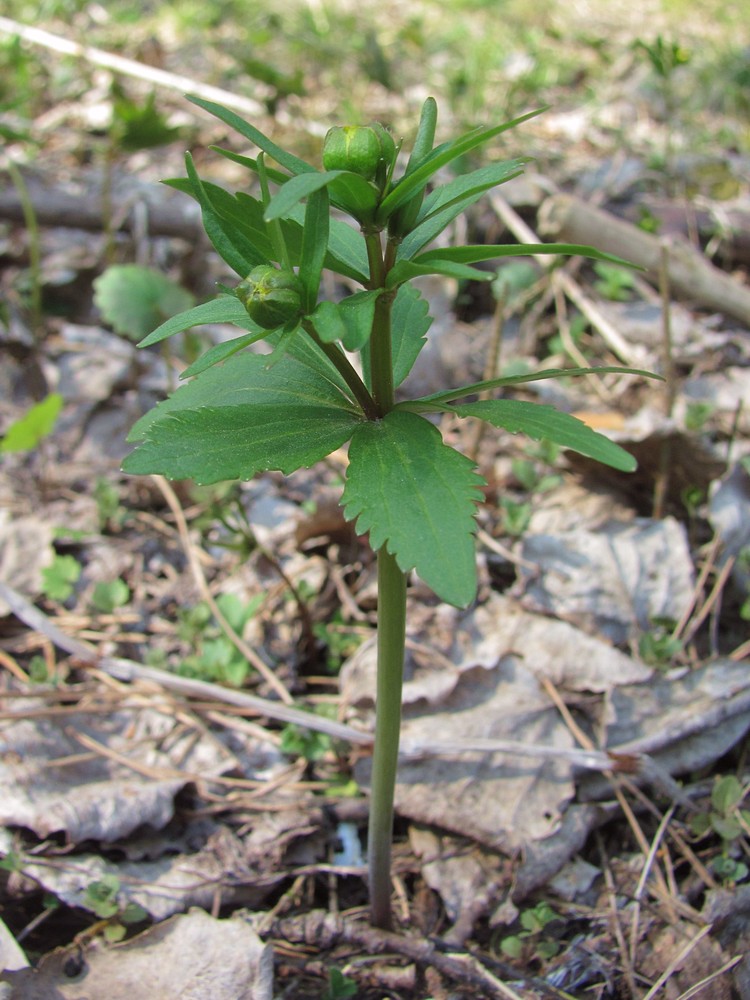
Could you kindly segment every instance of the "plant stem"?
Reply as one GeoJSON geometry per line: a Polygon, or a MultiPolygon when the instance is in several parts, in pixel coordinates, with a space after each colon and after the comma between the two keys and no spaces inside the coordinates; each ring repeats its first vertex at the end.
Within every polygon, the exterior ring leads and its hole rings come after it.
{"type": "MultiPolygon", "coordinates": [[[[391,930],[391,845],[393,825],[393,809],[400,734],[406,615],[406,576],[384,544],[378,551],[378,640],[375,741],[373,755],[368,845],[371,921],[375,927],[391,930]]],[[[380,418],[388,414],[395,405],[392,360],[391,308],[394,294],[383,291],[376,303],[370,342],[372,393],[380,418]]],[[[387,252],[384,260],[379,233],[365,233],[370,267],[370,284],[372,288],[384,289],[388,269],[392,264],[392,255],[387,252]]]]}
{"type": "Polygon", "coordinates": [[[371,797],[368,838],[369,881],[372,925],[386,930],[391,929],[391,849],[394,795],[400,734],[406,611],[406,577],[384,545],[378,552],[378,634],[376,724],[372,770],[371,797]]]}
{"type": "Polygon", "coordinates": [[[360,405],[366,417],[371,420],[377,419],[379,415],[375,403],[366,386],[344,353],[335,344],[322,342],[312,323],[304,319],[301,325],[328,358],[332,362],[351,390],[354,397],[360,405]]]}

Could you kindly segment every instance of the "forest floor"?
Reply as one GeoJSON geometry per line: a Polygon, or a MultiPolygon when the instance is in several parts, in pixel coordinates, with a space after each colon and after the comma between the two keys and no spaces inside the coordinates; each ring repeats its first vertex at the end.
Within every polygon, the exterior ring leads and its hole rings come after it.
{"type": "Polygon", "coordinates": [[[0,467],[0,996],[30,998],[418,1000],[458,998],[750,998],[750,759],[750,97],[750,28],[728,3],[526,4],[363,5],[311,2],[249,12],[242,1],[183,11],[50,1],[41,14],[16,0],[0,26],[0,467]],[[409,585],[408,655],[393,867],[394,934],[368,925],[365,852],[374,685],[375,577],[370,551],[337,506],[348,461],[343,449],[314,469],[211,487],[120,473],[132,423],[178,385],[179,374],[203,349],[230,336],[226,326],[196,327],[161,350],[135,344],[164,318],[209,298],[232,277],[208,244],[192,201],[157,182],[182,175],[187,148],[205,177],[233,189],[247,181],[240,167],[210,150],[212,143],[249,150],[183,96],[204,86],[220,88],[242,116],[313,163],[330,124],[381,119],[409,144],[422,100],[434,93],[441,109],[438,138],[548,104],[548,111],[504,136],[492,155],[532,157],[523,175],[484,199],[454,229],[463,243],[587,242],[639,264],[639,271],[575,259],[499,265],[492,283],[419,282],[435,323],[406,388],[424,394],[499,372],[615,364],[661,373],[664,381],[620,374],[529,383],[516,395],[572,412],[637,456],[638,471],[622,474],[541,442],[444,419],[443,438],[473,458],[487,483],[477,517],[478,601],[465,611],[443,604],[415,577],[409,585]]]}

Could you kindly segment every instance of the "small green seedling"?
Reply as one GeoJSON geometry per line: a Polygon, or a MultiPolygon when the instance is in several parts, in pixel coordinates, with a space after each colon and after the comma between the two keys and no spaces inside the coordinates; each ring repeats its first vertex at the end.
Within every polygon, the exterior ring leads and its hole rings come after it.
{"type": "Polygon", "coordinates": [[[63,602],[72,596],[76,584],[80,578],[82,570],[80,563],[71,555],[64,555],[56,554],[50,565],[42,570],[42,590],[45,596],[52,600],[63,602]]]}
{"type": "Polygon", "coordinates": [[[105,940],[111,943],[121,941],[127,933],[127,926],[142,922],[148,918],[147,912],[138,904],[130,902],[123,905],[119,900],[120,882],[116,876],[104,875],[101,879],[91,882],[86,888],[81,904],[91,911],[101,920],[106,922],[102,932],[105,940]]]}
{"type": "MultiPolygon", "coordinates": [[[[178,613],[178,635],[196,650],[182,659],[178,672],[186,676],[214,682],[226,683],[234,687],[240,687],[247,680],[252,668],[232,640],[219,627],[212,624],[213,615],[207,604],[202,603],[190,609],[182,610],[178,613]]],[[[245,604],[235,594],[222,594],[216,600],[217,607],[233,630],[240,636],[265,599],[262,593],[245,604]]]]}
{"type": "Polygon", "coordinates": [[[676,622],[669,618],[657,618],[650,620],[651,629],[639,636],[638,647],[639,656],[643,662],[658,667],[667,667],[682,650],[683,646],[682,642],[674,633],[676,622]]]}
{"type": "Polygon", "coordinates": [[[594,284],[594,288],[603,298],[613,301],[627,301],[631,299],[635,281],[632,271],[620,266],[596,261],[594,268],[598,280],[594,284]]]}
{"type": "Polygon", "coordinates": [[[372,920],[376,926],[391,927],[390,847],[400,724],[408,575],[414,570],[442,601],[466,608],[476,596],[475,515],[484,483],[471,460],[443,441],[435,419],[481,419],[491,426],[551,441],[627,472],[636,468],[634,457],[571,415],[521,399],[476,397],[528,381],[623,368],[549,370],[492,378],[411,399],[395,395],[424,348],[431,322],[428,304],[410,282],[431,273],[459,280],[492,281],[492,273],[475,265],[521,255],[574,254],[610,262],[614,259],[591,248],[566,244],[435,246],[435,239],[486,192],[523,172],[525,159],[496,160],[446,179],[448,167],[470,162],[473,153],[539,112],[531,112],[503,124],[479,127],[436,145],[437,105],[431,97],[424,103],[410,154],[402,160],[398,143],[381,124],[333,128],[323,143],[323,170],[284,149],[226,107],[195,97],[190,100],[232,128],[260,152],[254,157],[219,148],[218,152],[257,178],[259,191],[231,193],[199,176],[191,156],[186,157],[187,178],[167,182],[199,202],[207,235],[238,281],[217,298],[167,320],[140,344],[152,345],[199,323],[232,323],[239,335],[212,348],[183,372],[186,384],[136,423],[129,438],[138,445],[124,463],[124,471],[207,483],[250,478],[271,468],[286,474],[317,463],[348,442],[349,461],[342,501],[345,515],[378,555],[378,641],[377,700],[368,845],[372,920]],[[360,287],[340,301],[321,300],[321,277],[325,269],[360,287]],[[265,340],[268,354],[244,350],[265,340]]]}
{"type": "Polygon", "coordinates": [[[110,614],[118,608],[125,606],[130,600],[130,590],[126,583],[120,579],[109,581],[103,581],[96,584],[91,597],[91,603],[94,610],[103,614],[110,614]]]}
{"type": "Polygon", "coordinates": [[[742,786],[736,775],[727,775],[718,779],[711,790],[711,811],[698,813],[691,819],[690,826],[694,836],[702,837],[709,833],[716,833],[722,839],[722,854],[714,860],[713,867],[717,875],[726,883],[735,883],[746,878],[750,872],[745,861],[737,860],[730,852],[733,844],[739,841],[747,843],[747,839],[750,835],[750,810],[742,808],[742,804],[748,793],[748,788],[742,786]]]}
{"type": "Polygon", "coordinates": [[[352,997],[356,996],[358,989],[357,982],[346,976],[336,967],[332,967],[329,971],[329,980],[328,985],[323,995],[323,1000],[347,1000],[352,997]]]}
{"type": "Polygon", "coordinates": [[[9,426],[5,434],[0,441],[0,453],[22,452],[34,450],[53,430],[63,404],[62,396],[57,393],[51,393],[38,403],[33,406],[20,418],[9,426]]]}
{"type": "Polygon", "coordinates": [[[501,951],[510,958],[529,960],[533,958],[548,959],[554,957],[558,952],[560,947],[558,942],[545,935],[545,930],[553,921],[557,921],[561,918],[548,903],[542,901],[533,907],[522,912],[519,919],[522,929],[516,933],[503,938],[500,943],[501,951]]]}

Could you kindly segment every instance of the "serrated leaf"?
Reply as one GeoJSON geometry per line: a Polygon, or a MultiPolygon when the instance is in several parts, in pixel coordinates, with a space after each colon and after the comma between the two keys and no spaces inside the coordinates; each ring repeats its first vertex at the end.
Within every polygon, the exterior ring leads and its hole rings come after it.
{"type": "Polygon", "coordinates": [[[117,333],[134,340],[139,340],[174,313],[183,311],[195,302],[192,294],[161,273],[150,268],[134,264],[112,265],[94,280],[94,300],[103,317],[117,333]]]}
{"type": "Polygon", "coordinates": [[[175,479],[189,478],[203,484],[228,479],[249,479],[258,472],[276,468],[286,473],[318,461],[345,442],[362,420],[361,413],[326,372],[288,355],[283,357],[269,371],[267,355],[237,354],[220,368],[211,368],[148,413],[131,429],[130,440],[142,438],[144,442],[123,462],[124,471],[137,474],[159,473],[175,479]]]}
{"type": "Polygon", "coordinates": [[[409,285],[404,285],[399,290],[394,301],[391,314],[392,336],[392,363],[394,378],[394,384],[397,388],[408,376],[419,354],[426,343],[426,335],[432,323],[428,304],[421,296],[417,289],[409,285]]]}
{"type": "Polygon", "coordinates": [[[153,345],[175,334],[199,325],[221,323],[232,323],[261,333],[260,329],[252,322],[241,302],[233,296],[225,295],[182,312],[165,321],[139,342],[138,347],[145,348],[153,345]]]}
{"type": "Polygon", "coordinates": [[[425,419],[407,412],[392,411],[380,421],[363,423],[354,433],[350,447],[347,481],[342,500],[347,520],[356,520],[357,532],[370,532],[370,543],[375,550],[385,544],[404,572],[414,569],[441,599],[458,606],[466,606],[474,599],[477,585],[474,539],[476,503],[483,497],[480,488],[484,482],[468,459],[443,443],[439,431],[425,419]]]}
{"type": "Polygon", "coordinates": [[[485,400],[457,406],[453,409],[458,415],[475,417],[514,433],[522,432],[536,440],[545,439],[594,459],[621,471],[631,472],[636,469],[637,463],[633,456],[603,435],[593,430],[577,418],[547,405],[519,400],[500,399],[496,400],[485,400]]]}
{"type": "Polygon", "coordinates": [[[191,479],[202,485],[228,480],[248,480],[261,471],[278,470],[286,474],[311,466],[344,444],[360,421],[353,413],[322,406],[300,403],[286,406],[255,404],[176,411],[155,422],[149,430],[146,440],[123,463],[123,471],[136,474],[161,474],[171,479],[191,479]]]}

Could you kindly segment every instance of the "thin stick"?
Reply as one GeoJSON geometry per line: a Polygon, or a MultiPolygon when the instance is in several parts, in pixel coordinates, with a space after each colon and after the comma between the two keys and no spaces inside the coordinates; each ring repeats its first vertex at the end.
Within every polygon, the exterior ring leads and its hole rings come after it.
{"type": "MultiPolygon", "coordinates": [[[[238,112],[257,117],[268,118],[267,109],[257,101],[193,79],[150,66],[91,46],[83,45],[42,29],[22,24],[9,18],[0,17],[0,32],[18,37],[25,41],[124,75],[143,80],[152,84],[185,94],[193,94],[204,99],[219,103],[238,112]]],[[[309,133],[323,135],[327,129],[321,124],[305,120],[304,127],[309,133]]],[[[293,119],[281,110],[273,117],[282,124],[291,124],[293,119]]]]}
{"type": "Polygon", "coordinates": [[[662,974],[643,998],[643,1000],[653,1000],[653,998],[667,982],[676,970],[681,966],[685,959],[695,948],[700,942],[705,937],[713,930],[710,924],[701,929],[673,959],[662,974]]]}

